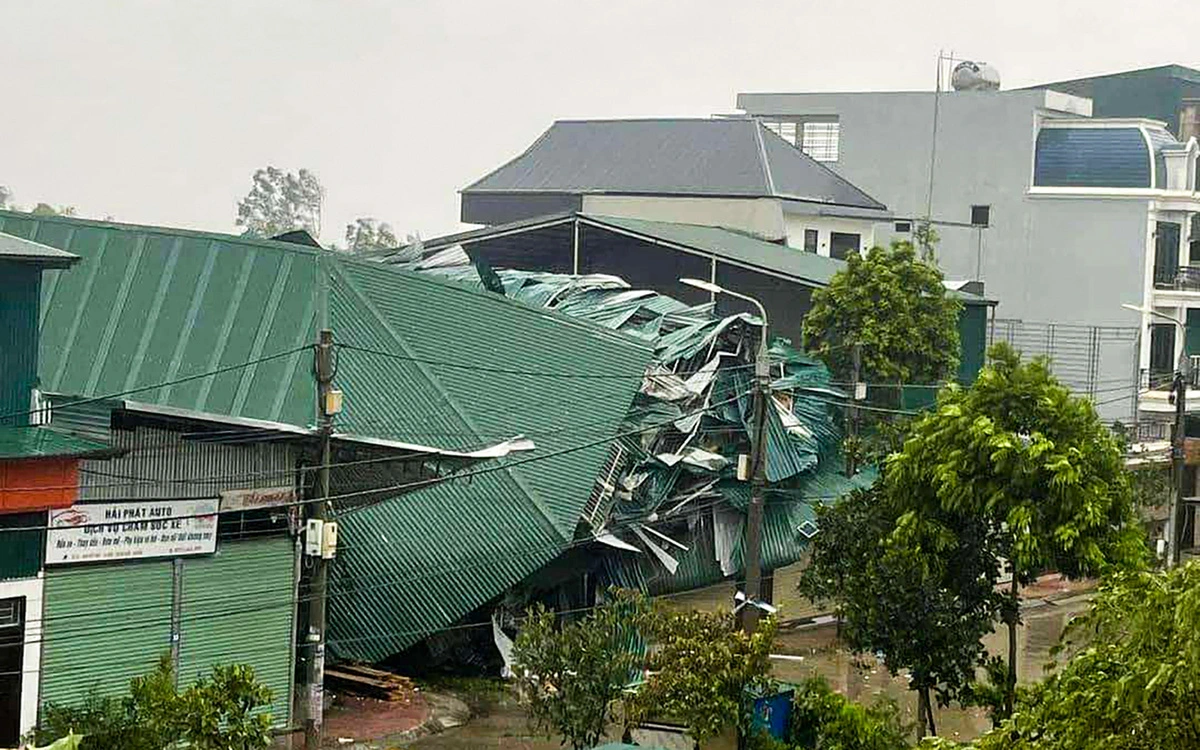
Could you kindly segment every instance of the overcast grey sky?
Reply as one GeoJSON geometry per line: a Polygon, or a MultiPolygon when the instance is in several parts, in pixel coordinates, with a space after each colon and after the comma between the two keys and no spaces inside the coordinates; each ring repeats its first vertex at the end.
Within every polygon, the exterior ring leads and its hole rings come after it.
{"type": "Polygon", "coordinates": [[[1005,87],[1172,62],[1200,66],[1200,8],[1194,0],[1160,0],[1151,7],[1125,0],[1009,0],[993,3],[950,1],[724,2],[707,0],[524,0],[518,1],[249,0],[192,2],[4,1],[0,45],[6,81],[0,140],[0,183],[13,189],[17,203],[74,204],[82,215],[232,232],[236,200],[249,189],[251,172],[265,164],[315,170],[327,189],[323,237],[338,240],[347,221],[367,214],[427,237],[457,229],[458,189],[519,152],[558,117],[700,116],[733,111],[737,91],[931,89],[939,47],[997,66],[1005,87]]]}

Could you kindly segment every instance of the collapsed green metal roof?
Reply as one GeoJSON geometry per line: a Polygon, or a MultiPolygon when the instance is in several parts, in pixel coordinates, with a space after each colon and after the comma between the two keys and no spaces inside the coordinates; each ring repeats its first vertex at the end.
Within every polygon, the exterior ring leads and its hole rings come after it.
{"type": "MultiPolygon", "coordinates": [[[[664,593],[696,588],[733,576],[741,569],[744,514],[749,497],[749,484],[735,479],[736,454],[748,452],[751,415],[751,358],[758,320],[747,314],[715,317],[712,304],[690,306],[652,291],[632,289],[621,279],[603,274],[576,276],[538,272],[476,268],[477,280],[514,298],[579,317],[646,339],[655,347],[655,361],[626,420],[623,432],[605,470],[611,479],[599,482],[585,519],[599,544],[598,580],[664,593]]],[[[849,480],[841,472],[840,437],[830,406],[846,395],[831,387],[826,366],[777,338],[770,348],[774,394],[767,412],[767,477],[770,484],[764,517],[762,557],[767,570],[798,561],[817,529],[815,508],[875,480],[874,472],[864,472],[849,480]]],[[[450,247],[416,262],[443,268],[468,261],[463,251],[450,247]]]]}
{"type": "Polygon", "coordinates": [[[449,624],[537,569],[568,543],[608,448],[579,446],[613,433],[625,415],[652,352],[630,337],[452,281],[288,243],[192,231],[0,212],[0,230],[77,254],[83,259],[72,271],[48,274],[43,291],[40,377],[42,391],[91,397],[140,389],[130,400],[199,413],[308,427],[316,420],[311,350],[295,351],[315,340],[317,329],[329,325],[339,345],[335,383],[346,395],[338,432],[466,451],[523,433],[533,439],[537,449],[520,460],[539,459],[467,479],[449,481],[347,514],[341,518],[342,544],[331,581],[330,648],[339,658],[380,659],[449,624]],[[148,387],[221,368],[229,371],[168,387],[148,387]]]}

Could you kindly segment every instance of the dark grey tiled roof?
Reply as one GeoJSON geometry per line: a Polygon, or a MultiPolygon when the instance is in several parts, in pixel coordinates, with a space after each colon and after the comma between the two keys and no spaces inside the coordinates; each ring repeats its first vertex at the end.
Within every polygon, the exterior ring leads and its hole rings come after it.
{"type": "Polygon", "coordinates": [[[656,119],[557,121],[523,153],[464,189],[462,193],[598,193],[788,198],[811,202],[883,210],[885,206],[749,117],[712,119],[656,119]]]}

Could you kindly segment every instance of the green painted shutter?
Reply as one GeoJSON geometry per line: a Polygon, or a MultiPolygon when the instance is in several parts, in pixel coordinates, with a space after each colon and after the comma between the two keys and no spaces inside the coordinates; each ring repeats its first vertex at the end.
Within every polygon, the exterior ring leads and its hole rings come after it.
{"type": "Polygon", "coordinates": [[[208,674],[214,665],[240,663],[253,667],[257,678],[271,689],[273,697],[272,713],[275,725],[286,724],[290,715],[292,675],[292,645],[295,605],[294,584],[295,566],[293,542],[287,538],[270,538],[250,541],[222,542],[214,556],[185,558],[183,563],[179,679],[181,688],[208,674]]]}
{"type": "Polygon", "coordinates": [[[119,695],[127,692],[131,678],[148,673],[155,668],[160,657],[170,651],[173,578],[170,560],[47,569],[44,588],[43,645],[41,703],[77,704],[93,688],[104,694],[119,695]]]}

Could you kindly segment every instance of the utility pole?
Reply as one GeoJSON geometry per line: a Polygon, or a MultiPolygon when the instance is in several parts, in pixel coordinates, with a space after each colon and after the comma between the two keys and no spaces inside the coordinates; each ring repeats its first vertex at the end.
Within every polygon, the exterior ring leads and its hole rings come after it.
{"type": "Polygon", "coordinates": [[[1172,431],[1172,456],[1173,490],[1169,516],[1168,533],[1167,567],[1175,567],[1180,563],[1181,555],[1183,520],[1183,512],[1186,507],[1184,482],[1185,453],[1185,423],[1187,386],[1189,378],[1189,361],[1186,354],[1182,354],[1176,370],[1173,383],[1175,419],[1172,431]]]}
{"type": "Polygon", "coordinates": [[[756,628],[759,616],[761,585],[761,541],[767,457],[766,434],[766,417],[770,399],[769,328],[767,312],[758,299],[720,286],[712,281],[690,278],[679,278],[682,284],[708,292],[715,301],[716,295],[724,294],[751,304],[757,309],[761,322],[761,334],[755,361],[755,380],[753,392],[753,413],[749,475],[751,494],[745,530],[744,560],[746,579],[745,594],[746,600],[742,606],[742,624],[745,632],[753,633],[756,628]]]}
{"type": "MultiPolygon", "coordinates": [[[[309,651],[306,674],[307,687],[305,721],[305,750],[319,750],[322,743],[323,705],[323,685],[325,650],[327,581],[329,559],[323,554],[308,557],[313,564],[308,591],[308,624],[307,644],[309,651]]],[[[330,493],[331,442],[333,431],[333,415],[341,409],[332,399],[333,359],[333,333],[329,330],[321,330],[316,348],[315,371],[317,382],[318,412],[320,418],[321,464],[318,475],[317,495],[309,504],[309,518],[323,523],[328,517],[328,500],[330,493]]]]}
{"type": "Polygon", "coordinates": [[[858,413],[857,402],[859,398],[859,383],[861,375],[861,345],[855,342],[852,346],[852,381],[851,386],[853,390],[851,401],[847,414],[847,434],[849,438],[845,455],[847,477],[853,477],[856,472],[856,461],[858,449],[857,441],[858,413]]]}
{"type": "Polygon", "coordinates": [[[761,340],[756,357],[753,411],[753,429],[751,465],[751,496],[748,511],[746,537],[746,592],[747,602],[744,612],[743,625],[746,632],[751,634],[755,631],[759,617],[759,605],[761,590],[761,533],[763,520],[767,454],[766,445],[766,416],[770,394],[770,382],[767,322],[764,314],[761,340]]]}

